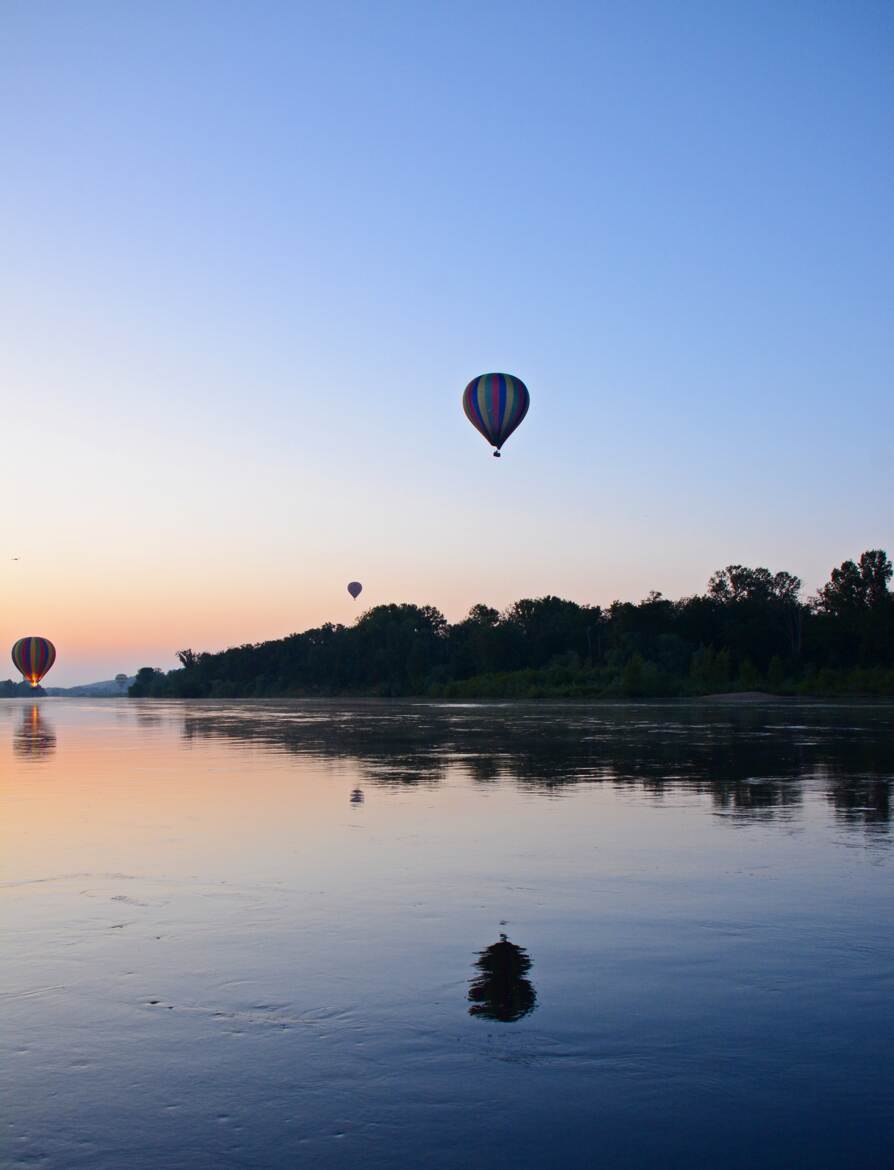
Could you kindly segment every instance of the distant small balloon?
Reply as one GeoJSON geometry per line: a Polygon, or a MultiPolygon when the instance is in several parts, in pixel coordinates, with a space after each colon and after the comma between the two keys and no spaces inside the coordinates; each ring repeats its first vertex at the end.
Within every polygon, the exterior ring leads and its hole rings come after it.
{"type": "Polygon", "coordinates": [[[56,657],[55,647],[48,639],[38,636],[30,636],[17,640],[12,649],[12,660],[15,666],[22,674],[25,681],[29,682],[32,687],[37,687],[42,679],[52,667],[56,657]]]}
{"type": "Polygon", "coordinates": [[[347,584],[347,590],[355,601],[361,592],[363,587],[361,583],[356,581],[353,581],[347,584]]]}

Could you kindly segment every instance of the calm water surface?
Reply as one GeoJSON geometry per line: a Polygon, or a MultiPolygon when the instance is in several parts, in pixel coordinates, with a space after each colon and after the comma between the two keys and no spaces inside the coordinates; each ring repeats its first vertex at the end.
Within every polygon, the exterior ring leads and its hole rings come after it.
{"type": "Polygon", "coordinates": [[[271,1170],[283,1168],[634,1168],[696,1170],[890,1167],[894,1132],[894,862],[891,806],[894,707],[833,705],[760,707],[252,702],[0,701],[3,822],[2,1165],[67,1170],[271,1170]]]}

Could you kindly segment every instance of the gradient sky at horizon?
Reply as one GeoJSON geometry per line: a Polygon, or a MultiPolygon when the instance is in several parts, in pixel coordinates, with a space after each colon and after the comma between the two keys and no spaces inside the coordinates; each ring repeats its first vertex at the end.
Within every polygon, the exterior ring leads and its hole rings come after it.
{"type": "Polygon", "coordinates": [[[893,422],[894,9],[887,3],[286,3],[38,3],[0,2],[0,127],[4,146],[0,204],[0,392],[3,396],[5,505],[0,540],[0,639],[45,633],[60,650],[49,684],[67,685],[172,662],[178,646],[209,649],[281,635],[325,620],[351,621],[365,604],[406,600],[438,605],[453,620],[479,600],[498,606],[547,591],[587,602],[693,593],[729,561],[792,570],[812,592],[842,559],[894,543],[891,466],[893,422]],[[531,388],[532,410],[497,462],[460,411],[465,382],[490,368],[519,374],[531,388]],[[355,606],[344,587],[355,576],[367,587],[355,606]]]}

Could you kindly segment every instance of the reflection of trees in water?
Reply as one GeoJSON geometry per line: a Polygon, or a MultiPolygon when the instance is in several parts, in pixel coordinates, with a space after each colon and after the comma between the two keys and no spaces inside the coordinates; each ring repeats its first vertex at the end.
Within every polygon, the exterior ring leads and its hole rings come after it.
{"type": "Polygon", "coordinates": [[[559,796],[572,784],[588,783],[595,784],[609,783],[616,787],[644,790],[657,800],[678,791],[709,795],[717,810],[744,815],[773,813],[799,806],[804,798],[801,774],[766,776],[773,763],[769,758],[756,759],[747,751],[723,753],[722,758],[710,751],[695,748],[683,758],[679,753],[625,754],[622,745],[603,745],[601,751],[583,752],[541,743],[526,749],[489,757],[476,757],[465,762],[469,773],[479,784],[510,779],[525,788],[559,796]],[[764,770],[765,776],[753,774],[764,770]]]}
{"type": "Polygon", "coordinates": [[[861,737],[855,742],[853,753],[844,767],[841,760],[824,761],[821,765],[822,779],[827,797],[841,823],[848,826],[863,827],[875,833],[887,832],[890,827],[892,814],[891,786],[894,782],[893,735],[879,741],[871,737],[861,737]]]}
{"type": "Polygon", "coordinates": [[[230,739],[292,752],[298,755],[348,761],[358,767],[364,782],[395,790],[418,787],[435,787],[445,779],[450,756],[442,754],[426,735],[424,723],[408,726],[393,718],[350,717],[340,705],[308,704],[302,701],[300,708],[284,709],[264,704],[252,708],[250,715],[188,713],[184,721],[183,736],[189,740],[205,737],[230,739]]]}
{"type": "Polygon", "coordinates": [[[482,755],[473,755],[462,761],[463,765],[476,782],[485,784],[500,781],[505,775],[502,757],[482,755]]]}
{"type": "Polygon", "coordinates": [[[137,725],[142,728],[149,728],[154,729],[161,726],[164,721],[163,716],[147,709],[147,704],[143,703],[136,707],[135,714],[137,725]]]}
{"type": "Polygon", "coordinates": [[[409,756],[398,755],[384,759],[361,758],[359,762],[364,779],[386,788],[397,789],[405,787],[435,787],[445,779],[447,771],[447,762],[442,759],[417,754],[409,756]]]}
{"type": "Polygon", "coordinates": [[[36,703],[22,711],[22,717],[13,739],[13,750],[16,756],[23,759],[36,760],[45,759],[56,751],[56,736],[52,727],[41,714],[40,708],[36,703]]]}
{"type": "Polygon", "coordinates": [[[872,806],[872,818],[861,814],[845,817],[848,823],[890,824],[887,784],[894,773],[894,739],[889,732],[890,708],[840,708],[788,706],[737,709],[703,706],[534,704],[462,705],[368,701],[349,704],[303,701],[294,705],[272,703],[201,705],[187,709],[183,731],[186,737],[219,737],[269,746],[275,750],[356,763],[365,781],[393,789],[440,784],[453,764],[480,784],[508,781],[527,790],[558,796],[583,782],[646,791],[657,801],[674,792],[707,795],[719,812],[746,820],[789,816],[803,801],[806,782],[816,785],[842,814],[872,806]]]}
{"type": "Polygon", "coordinates": [[[886,830],[891,821],[891,779],[875,777],[851,778],[834,777],[828,787],[827,798],[832,805],[839,820],[846,825],[862,826],[873,831],[886,830]]]}
{"type": "Polygon", "coordinates": [[[743,817],[763,816],[767,818],[801,806],[803,799],[803,786],[798,780],[792,779],[781,781],[774,779],[751,777],[740,781],[726,782],[720,781],[712,785],[710,794],[715,808],[743,817]]]}
{"type": "Polygon", "coordinates": [[[481,951],[475,965],[478,973],[470,982],[468,997],[472,1005],[469,1009],[470,1015],[500,1022],[514,1022],[529,1014],[536,1006],[536,991],[526,976],[531,966],[531,960],[524,949],[510,942],[505,934],[501,934],[498,942],[481,951]]]}

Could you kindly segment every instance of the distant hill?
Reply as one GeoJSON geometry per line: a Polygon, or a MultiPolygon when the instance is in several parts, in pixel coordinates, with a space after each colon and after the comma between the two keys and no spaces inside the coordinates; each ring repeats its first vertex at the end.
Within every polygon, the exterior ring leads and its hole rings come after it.
{"type": "Polygon", "coordinates": [[[47,686],[43,688],[45,694],[49,696],[70,697],[126,697],[128,687],[135,682],[135,676],[128,676],[125,682],[120,683],[113,679],[90,683],[67,688],[47,686]]]}

